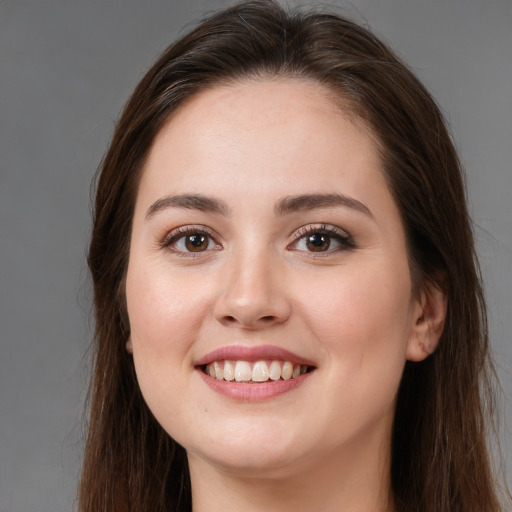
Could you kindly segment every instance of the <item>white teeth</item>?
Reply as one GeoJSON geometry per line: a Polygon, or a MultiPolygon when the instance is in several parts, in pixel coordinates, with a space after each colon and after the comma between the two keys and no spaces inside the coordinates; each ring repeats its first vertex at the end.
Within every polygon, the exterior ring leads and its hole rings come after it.
{"type": "Polygon", "coordinates": [[[266,382],[269,378],[269,370],[266,361],[259,361],[254,364],[252,371],[252,381],[259,382],[266,382]]]}
{"type": "Polygon", "coordinates": [[[279,380],[281,377],[281,366],[279,362],[275,360],[271,362],[269,370],[269,376],[271,380],[276,381],[274,380],[279,380]]]}
{"type": "Polygon", "coordinates": [[[281,375],[284,380],[288,380],[292,377],[293,371],[293,366],[291,362],[287,361],[283,364],[281,375]]]}
{"type": "Polygon", "coordinates": [[[250,381],[252,377],[252,372],[251,367],[249,363],[245,361],[237,361],[235,367],[235,379],[237,382],[246,381],[250,381]]]}
{"type": "Polygon", "coordinates": [[[301,376],[308,372],[308,365],[293,364],[289,361],[284,361],[273,360],[269,362],[262,360],[252,363],[245,361],[225,361],[215,361],[207,365],[204,370],[206,374],[215,379],[229,381],[263,383],[269,380],[276,381],[281,379],[287,380],[301,376]]]}
{"type": "Polygon", "coordinates": [[[223,379],[227,381],[231,381],[235,378],[233,365],[229,361],[225,361],[224,364],[223,375],[223,379]]]}
{"type": "Polygon", "coordinates": [[[215,372],[215,378],[219,380],[222,380],[224,377],[224,372],[217,361],[216,360],[213,364],[213,365],[215,372]]]}

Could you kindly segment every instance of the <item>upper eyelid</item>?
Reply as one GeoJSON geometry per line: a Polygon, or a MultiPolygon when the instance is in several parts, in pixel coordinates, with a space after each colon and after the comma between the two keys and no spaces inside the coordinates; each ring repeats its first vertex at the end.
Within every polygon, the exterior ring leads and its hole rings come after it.
{"type": "Polygon", "coordinates": [[[169,231],[167,231],[161,239],[160,244],[161,246],[165,246],[178,239],[191,233],[203,233],[207,235],[211,238],[216,242],[219,243],[220,236],[213,230],[203,225],[186,225],[182,226],[179,226],[169,231]]]}
{"type": "Polygon", "coordinates": [[[351,234],[347,231],[334,225],[325,223],[315,223],[302,226],[294,231],[291,236],[291,238],[296,239],[303,237],[312,232],[323,232],[327,234],[336,235],[336,234],[344,238],[351,238],[351,234]]]}

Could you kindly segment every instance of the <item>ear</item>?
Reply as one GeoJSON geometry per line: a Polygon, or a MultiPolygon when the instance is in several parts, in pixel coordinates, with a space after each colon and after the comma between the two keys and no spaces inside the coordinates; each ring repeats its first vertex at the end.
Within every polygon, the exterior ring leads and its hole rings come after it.
{"type": "Polygon", "coordinates": [[[419,297],[415,301],[412,319],[412,323],[407,351],[407,359],[416,362],[422,361],[432,354],[436,349],[444,327],[447,308],[447,301],[446,292],[437,285],[429,281],[424,286],[419,297]]]}
{"type": "Polygon", "coordinates": [[[126,350],[129,354],[133,354],[133,345],[131,340],[131,336],[129,336],[127,341],[126,344],[126,350]]]}

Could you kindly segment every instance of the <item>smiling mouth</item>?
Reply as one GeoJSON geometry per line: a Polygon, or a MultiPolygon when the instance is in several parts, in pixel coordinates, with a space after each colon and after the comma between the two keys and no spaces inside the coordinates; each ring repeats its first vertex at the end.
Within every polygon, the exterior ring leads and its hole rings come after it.
{"type": "Polygon", "coordinates": [[[295,379],[314,370],[313,366],[298,364],[294,364],[290,361],[270,360],[263,360],[252,362],[241,360],[219,360],[202,366],[202,371],[207,375],[214,379],[221,381],[231,381],[255,384],[264,383],[270,381],[285,381],[295,379]]]}

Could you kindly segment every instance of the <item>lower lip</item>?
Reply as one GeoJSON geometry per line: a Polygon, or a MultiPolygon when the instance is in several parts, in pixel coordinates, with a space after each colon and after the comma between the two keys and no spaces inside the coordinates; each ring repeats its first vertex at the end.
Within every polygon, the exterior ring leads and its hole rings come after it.
{"type": "Polygon", "coordinates": [[[231,381],[219,380],[211,377],[200,370],[197,370],[204,382],[214,391],[231,399],[242,401],[259,401],[273,398],[282,395],[295,389],[304,383],[312,374],[312,372],[307,373],[295,378],[287,380],[268,381],[260,383],[252,383],[231,381]]]}

